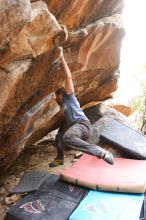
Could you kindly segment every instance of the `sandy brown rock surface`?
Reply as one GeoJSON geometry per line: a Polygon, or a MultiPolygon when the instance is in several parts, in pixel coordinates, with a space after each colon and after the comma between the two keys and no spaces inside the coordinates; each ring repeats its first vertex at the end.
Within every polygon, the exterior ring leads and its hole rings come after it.
{"type": "Polygon", "coordinates": [[[121,13],[123,5],[123,0],[111,0],[110,3],[106,0],[101,1],[79,0],[64,1],[53,0],[35,1],[11,0],[2,0],[0,8],[1,15],[0,22],[1,26],[0,39],[0,169],[7,169],[23,150],[41,138],[49,132],[53,131],[58,125],[62,115],[58,114],[59,109],[53,98],[55,90],[64,85],[65,79],[64,69],[58,59],[59,55],[56,50],[56,46],[62,46],[64,50],[64,55],[71,71],[74,83],[76,95],[82,106],[92,101],[101,101],[113,96],[113,92],[116,91],[119,77],[120,52],[122,40],[124,35],[121,13]]]}

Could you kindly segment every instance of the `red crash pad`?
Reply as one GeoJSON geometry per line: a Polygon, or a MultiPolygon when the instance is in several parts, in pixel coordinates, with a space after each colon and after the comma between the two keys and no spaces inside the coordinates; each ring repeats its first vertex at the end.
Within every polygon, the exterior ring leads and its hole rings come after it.
{"type": "Polygon", "coordinates": [[[94,189],[98,189],[106,191],[128,192],[131,193],[142,193],[145,191],[146,187],[146,160],[136,160],[121,158],[115,158],[115,162],[113,166],[107,163],[101,159],[98,159],[97,157],[85,154],[84,154],[76,164],[75,164],[70,168],[66,170],[61,173],[61,179],[75,184],[94,189]]]}

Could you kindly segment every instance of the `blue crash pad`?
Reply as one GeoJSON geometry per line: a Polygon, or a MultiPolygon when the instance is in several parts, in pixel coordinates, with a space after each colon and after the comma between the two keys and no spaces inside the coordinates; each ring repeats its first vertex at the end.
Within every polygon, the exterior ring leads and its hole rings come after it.
{"type": "Polygon", "coordinates": [[[69,220],[98,220],[96,219],[105,220],[138,220],[139,218],[142,205],[144,197],[144,194],[132,194],[118,193],[104,192],[94,191],[90,191],[89,193],[80,204],[70,217],[69,220]]]}

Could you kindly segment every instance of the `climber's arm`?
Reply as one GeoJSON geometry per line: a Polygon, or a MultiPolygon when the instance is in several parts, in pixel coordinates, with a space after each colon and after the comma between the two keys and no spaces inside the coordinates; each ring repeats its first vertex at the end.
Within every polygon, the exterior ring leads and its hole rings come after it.
{"type": "Polygon", "coordinates": [[[63,52],[62,50],[61,59],[65,72],[66,76],[65,87],[65,89],[68,95],[69,94],[74,93],[74,87],[71,73],[66,61],[63,54],[63,52]]]}

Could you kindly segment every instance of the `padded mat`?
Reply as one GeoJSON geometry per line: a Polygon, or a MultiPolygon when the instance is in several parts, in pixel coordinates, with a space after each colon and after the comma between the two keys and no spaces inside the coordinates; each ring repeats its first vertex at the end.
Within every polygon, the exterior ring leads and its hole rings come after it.
{"type": "Polygon", "coordinates": [[[137,159],[146,159],[146,136],[145,136],[142,134],[127,126],[116,120],[111,120],[107,126],[105,128],[101,134],[100,137],[104,140],[114,144],[115,145],[120,149],[126,152],[134,158],[137,159]]]}
{"type": "Polygon", "coordinates": [[[38,190],[38,191],[43,192],[56,197],[73,202],[78,203],[80,202],[87,193],[89,191],[86,188],[80,187],[77,186],[69,183],[64,182],[60,180],[58,180],[59,178],[59,176],[52,174],[42,183],[42,184],[38,190]]]}
{"type": "Polygon", "coordinates": [[[146,193],[145,191],[144,204],[144,220],[146,220],[146,193]]]}
{"type": "Polygon", "coordinates": [[[138,193],[142,193],[145,191],[146,187],[146,161],[142,160],[136,160],[121,158],[115,158],[115,164],[111,165],[102,160],[90,155],[86,154],[84,154],[74,165],[61,173],[61,179],[75,184],[94,189],[98,189],[106,191],[116,191],[121,192],[138,193]]]}
{"type": "Polygon", "coordinates": [[[46,172],[31,171],[27,173],[22,177],[22,178],[18,184],[10,193],[10,194],[21,193],[29,192],[37,190],[44,181],[50,174],[46,172]]]}
{"type": "Polygon", "coordinates": [[[116,193],[104,192],[94,191],[90,191],[88,195],[86,197],[80,204],[70,217],[69,220],[98,220],[96,219],[105,220],[138,220],[139,218],[141,208],[144,196],[143,194],[132,194],[116,193]]]}
{"type": "Polygon", "coordinates": [[[6,219],[5,220],[51,220],[59,220],[59,219],[63,220],[67,220],[75,208],[76,208],[77,204],[73,202],[54,197],[43,192],[33,192],[28,195],[22,199],[15,205],[10,208],[6,215],[6,219]]]}
{"type": "Polygon", "coordinates": [[[145,220],[144,209],[144,200],[141,208],[139,220],[145,220]]]}
{"type": "Polygon", "coordinates": [[[141,211],[141,215],[140,218],[141,216],[140,220],[146,220],[146,193],[145,191],[144,201],[143,202],[143,206],[141,211]]]}

